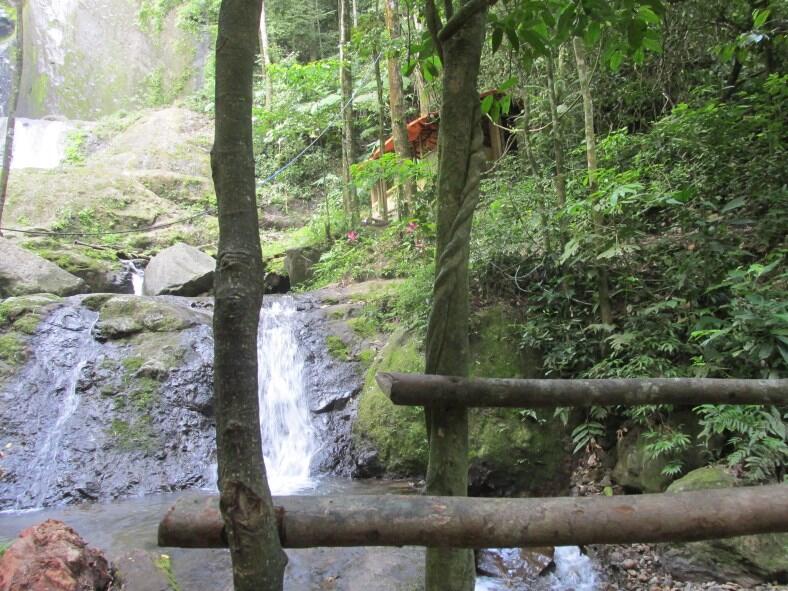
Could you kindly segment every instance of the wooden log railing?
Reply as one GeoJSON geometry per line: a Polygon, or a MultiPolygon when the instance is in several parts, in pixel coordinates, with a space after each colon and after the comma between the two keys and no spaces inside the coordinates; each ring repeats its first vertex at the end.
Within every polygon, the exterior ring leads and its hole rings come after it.
{"type": "MultiPolygon", "coordinates": [[[[606,497],[512,499],[411,496],[273,497],[282,547],[297,548],[324,546],[417,546],[467,548],[686,541],[765,533],[788,532],[788,484],[755,487],[658,494],[606,497]]],[[[471,379],[432,375],[381,373],[376,377],[380,386],[395,404],[427,406],[441,404],[475,407],[516,407],[525,408],[584,407],[593,405],[698,404],[765,404],[788,405],[788,380],[654,379],[549,380],[471,379]]],[[[217,497],[201,497],[179,500],[159,525],[159,545],[198,548],[227,546],[217,497]]]]}
{"type": "Polygon", "coordinates": [[[471,407],[497,407],[542,408],[623,405],[629,406],[659,404],[687,405],[710,404],[765,404],[788,405],[788,379],[757,380],[745,379],[703,379],[681,378],[643,379],[583,379],[577,380],[462,378],[449,376],[393,373],[379,373],[376,378],[380,387],[394,404],[422,406],[439,403],[471,407]]]}
{"type": "MultiPolygon", "coordinates": [[[[328,497],[303,496],[274,498],[281,543],[285,548],[365,546],[444,546],[469,548],[688,541],[752,534],[788,531],[788,484],[754,487],[674,493],[606,497],[572,497],[517,499],[383,495],[328,497]]],[[[159,545],[198,548],[227,546],[217,496],[180,499],[159,525],[159,545]]]]}

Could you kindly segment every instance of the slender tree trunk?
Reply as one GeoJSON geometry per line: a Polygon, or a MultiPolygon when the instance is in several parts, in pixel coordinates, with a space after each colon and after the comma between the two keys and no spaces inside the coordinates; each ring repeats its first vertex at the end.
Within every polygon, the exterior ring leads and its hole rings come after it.
{"type": "MultiPolygon", "coordinates": [[[[479,198],[479,185],[484,155],[481,113],[477,83],[485,30],[486,11],[482,10],[469,19],[443,43],[444,69],[441,123],[439,134],[439,165],[437,195],[436,277],[433,292],[433,304],[426,337],[426,373],[465,376],[469,370],[469,294],[468,263],[472,217],[479,198]]],[[[425,409],[429,442],[429,451],[426,490],[429,495],[467,496],[468,474],[468,422],[467,409],[449,404],[439,404],[425,409]]],[[[428,548],[426,558],[426,591],[473,591],[475,572],[472,551],[444,548],[428,548]]]]}
{"type": "Polygon", "coordinates": [[[566,186],[564,166],[564,158],[562,140],[561,123],[558,112],[559,97],[556,88],[554,58],[550,54],[547,58],[547,79],[552,128],[552,135],[554,151],[555,167],[554,183],[557,203],[561,216],[559,224],[559,241],[562,250],[567,240],[567,231],[565,218],[566,194],[566,186]]]}
{"type": "Polygon", "coordinates": [[[259,421],[257,370],[257,329],[263,292],[262,285],[263,270],[257,216],[252,135],[253,78],[259,39],[260,1],[222,0],[220,11],[216,55],[216,129],[211,161],[218,206],[219,240],[215,287],[214,334],[214,385],[216,408],[219,485],[222,511],[233,565],[235,591],[281,591],[287,558],[281,547],[263,459],[259,421]]]}
{"type": "MultiPolygon", "coordinates": [[[[378,136],[380,148],[380,156],[383,157],[385,148],[385,108],[383,92],[383,85],[380,64],[380,53],[376,53],[374,60],[378,105],[378,136]]],[[[387,185],[385,179],[381,179],[378,183],[379,203],[381,218],[384,223],[388,223],[387,185]]]]}
{"type": "Polygon", "coordinates": [[[12,85],[7,108],[7,119],[2,166],[0,173],[0,236],[2,236],[2,220],[6,199],[12,161],[15,130],[15,122],[21,86],[21,79],[24,61],[24,0],[18,0],[16,5],[17,11],[15,49],[15,67],[12,80],[12,85]]]}
{"type": "MultiPolygon", "coordinates": [[[[535,182],[540,178],[539,167],[533,151],[532,141],[530,127],[530,98],[527,92],[523,92],[523,114],[522,118],[523,126],[523,152],[535,182]]],[[[548,222],[547,208],[544,197],[541,192],[537,190],[539,203],[538,204],[540,220],[544,234],[545,244],[545,251],[548,255],[552,250],[550,231],[550,226],[548,222]]]]}
{"type": "MultiPolygon", "coordinates": [[[[584,108],[584,122],[589,183],[589,191],[592,195],[597,189],[596,181],[597,163],[594,121],[594,110],[584,41],[578,37],[574,37],[573,42],[584,108]]],[[[598,299],[601,320],[603,324],[612,325],[613,321],[612,305],[609,293],[608,270],[603,264],[596,267],[598,299]]],[[[596,233],[601,237],[605,231],[605,224],[604,217],[600,212],[594,211],[593,216],[593,222],[596,233]]]]}
{"type": "Polygon", "coordinates": [[[262,0],[262,4],[260,26],[260,44],[262,55],[263,74],[265,82],[265,107],[268,111],[272,108],[273,94],[273,83],[270,71],[270,67],[272,63],[270,55],[270,47],[267,29],[266,7],[265,0],[262,0]]]}
{"type": "Polygon", "coordinates": [[[433,102],[430,95],[426,82],[422,74],[420,67],[416,66],[411,75],[414,82],[419,106],[419,113],[421,117],[428,116],[431,111],[433,102]]]}
{"type": "Polygon", "coordinates": [[[350,169],[355,160],[353,103],[352,102],[353,85],[352,72],[349,52],[351,33],[351,17],[350,0],[339,0],[340,34],[340,67],[342,104],[344,108],[343,115],[342,155],[343,203],[346,215],[350,220],[351,226],[356,227],[360,222],[359,208],[356,189],[352,181],[350,169]]]}
{"type": "MultiPolygon", "coordinates": [[[[389,98],[394,148],[398,156],[403,159],[413,159],[413,152],[408,136],[404,102],[403,83],[401,73],[398,52],[390,52],[387,58],[389,86],[389,98]]],[[[399,9],[398,0],[384,0],[384,10],[386,26],[388,30],[390,39],[394,44],[400,39],[399,9]]],[[[398,189],[398,212],[400,218],[406,217],[411,204],[413,200],[414,186],[410,180],[406,180],[398,189]]]]}

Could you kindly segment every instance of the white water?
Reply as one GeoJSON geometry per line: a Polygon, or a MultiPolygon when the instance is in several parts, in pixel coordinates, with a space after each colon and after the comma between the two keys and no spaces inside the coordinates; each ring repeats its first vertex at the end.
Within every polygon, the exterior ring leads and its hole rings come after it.
{"type": "Polygon", "coordinates": [[[553,577],[552,590],[557,591],[568,589],[575,591],[592,591],[596,588],[597,578],[591,559],[582,553],[577,546],[555,547],[554,560],[556,567],[553,577]]]}
{"type": "Polygon", "coordinates": [[[57,458],[61,450],[61,443],[67,424],[79,406],[80,397],[77,391],[77,385],[83,369],[87,363],[96,353],[97,345],[92,335],[93,328],[98,319],[97,314],[89,326],[84,327],[76,326],[72,328],[68,325],[74,319],[70,317],[71,311],[67,308],[55,313],[50,321],[75,332],[76,345],[74,349],[76,353],[70,370],[61,373],[59,367],[51,368],[51,371],[57,375],[52,387],[51,396],[63,392],[58,415],[53,425],[49,427],[44,440],[38,449],[30,467],[31,472],[39,475],[32,488],[31,494],[36,506],[40,507],[56,473],[57,458]]]}
{"type": "MultiPolygon", "coordinates": [[[[13,150],[12,167],[16,169],[29,168],[52,169],[61,164],[64,159],[69,132],[74,129],[74,125],[69,122],[34,119],[16,118],[13,150]]],[[[2,129],[4,130],[8,120],[2,118],[2,129]]]]}
{"type": "Polygon", "coordinates": [[[314,483],[310,468],[312,459],[319,448],[311,421],[304,383],[304,359],[297,340],[294,321],[297,312],[291,297],[281,297],[261,311],[261,321],[258,336],[259,392],[260,418],[264,457],[269,485],[273,494],[289,494],[312,487],[314,483]]]}
{"type": "Polygon", "coordinates": [[[133,261],[128,261],[128,268],[131,274],[131,280],[133,288],[133,294],[139,296],[143,295],[144,269],[141,269],[136,266],[133,261]]]}

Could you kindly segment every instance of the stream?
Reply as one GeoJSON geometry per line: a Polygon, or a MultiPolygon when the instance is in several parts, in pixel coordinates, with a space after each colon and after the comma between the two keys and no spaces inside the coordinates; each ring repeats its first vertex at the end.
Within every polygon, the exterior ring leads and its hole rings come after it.
{"type": "MultiPolygon", "coordinates": [[[[231,589],[229,553],[225,550],[160,549],[155,545],[158,521],[179,496],[215,493],[215,478],[179,492],[127,497],[112,501],[82,503],[66,506],[46,506],[71,501],[52,494],[51,488],[62,476],[57,467],[69,463],[73,440],[67,436],[76,432],[84,392],[77,387],[92,364],[107,354],[93,337],[97,314],[79,306],[63,306],[51,314],[36,345],[54,347],[67,335],[71,342],[62,344],[68,355],[44,351],[25,366],[12,388],[17,393],[46,386],[40,394],[58,397],[57,411],[40,412],[36,448],[25,472],[17,477],[25,483],[14,507],[0,513],[0,539],[14,539],[22,529],[50,518],[66,521],[92,545],[101,548],[111,560],[138,549],[170,555],[174,572],[183,591],[211,591],[231,589]]],[[[308,301],[282,295],[266,299],[259,331],[260,423],[269,482],[274,494],[416,494],[412,483],[388,480],[354,480],[330,475],[325,469],[327,455],[342,453],[336,445],[325,441],[327,413],[315,411],[326,388],[322,387],[326,377],[342,381],[350,375],[326,370],[314,348],[320,326],[310,322],[308,301]]],[[[423,548],[323,548],[289,551],[286,590],[340,589],[349,591],[419,589],[423,578],[423,548]]],[[[547,591],[593,591],[597,575],[593,563],[575,547],[555,549],[553,572],[524,578],[521,558],[516,550],[496,550],[496,558],[512,575],[506,580],[479,576],[476,591],[531,589],[547,591]]],[[[198,467],[199,472],[216,474],[210,456],[203,456],[208,463],[198,467]]],[[[347,388],[347,384],[333,384],[337,392],[347,388]]]]}

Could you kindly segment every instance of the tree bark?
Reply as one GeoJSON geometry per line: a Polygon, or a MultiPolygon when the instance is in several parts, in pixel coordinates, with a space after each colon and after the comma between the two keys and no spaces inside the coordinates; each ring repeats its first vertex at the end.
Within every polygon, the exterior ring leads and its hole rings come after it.
{"type": "MultiPolygon", "coordinates": [[[[385,134],[385,110],[383,86],[380,64],[381,53],[377,53],[374,58],[374,64],[376,83],[378,106],[378,139],[380,147],[380,157],[384,156],[386,139],[385,134]]],[[[385,179],[379,179],[377,189],[379,196],[379,205],[381,218],[384,223],[388,223],[388,215],[387,184],[385,179]]],[[[371,211],[370,216],[374,213],[371,211]]]]}
{"type": "Polygon", "coordinates": [[[788,380],[666,378],[646,379],[579,379],[575,380],[467,378],[441,375],[378,373],[377,381],[383,392],[387,394],[394,404],[404,405],[427,406],[444,403],[467,407],[505,407],[528,408],[583,407],[599,405],[644,405],[663,404],[686,405],[713,404],[761,404],[788,405],[788,380]]]}
{"type": "Polygon", "coordinates": [[[433,101],[420,67],[416,66],[412,73],[412,79],[413,79],[419,106],[419,113],[420,117],[428,116],[432,111],[434,101],[433,101]]]}
{"type": "MultiPolygon", "coordinates": [[[[589,178],[589,194],[596,193],[597,186],[596,182],[597,164],[594,118],[594,110],[590,84],[590,76],[586,58],[586,50],[584,40],[575,36],[573,42],[584,109],[584,124],[587,160],[587,167],[589,178]]],[[[606,325],[613,325],[614,321],[611,299],[609,293],[608,268],[603,265],[596,265],[596,272],[598,302],[601,322],[606,325]]],[[[604,216],[599,212],[595,210],[593,214],[593,222],[596,233],[601,237],[605,231],[605,223],[604,216]]]]}
{"type": "MultiPolygon", "coordinates": [[[[728,489],[642,495],[514,499],[405,496],[400,495],[327,497],[274,497],[282,544],[287,548],[374,546],[414,546],[471,548],[679,542],[788,531],[788,485],[771,485],[728,489]]],[[[178,500],[159,525],[159,545],[198,548],[226,547],[226,539],[215,496],[178,500]]],[[[441,589],[455,589],[447,583],[441,589]]]]}
{"type": "Polygon", "coordinates": [[[260,22],[260,44],[262,56],[263,75],[265,82],[265,107],[268,111],[272,108],[273,94],[273,82],[270,73],[270,67],[272,63],[270,55],[270,47],[267,29],[266,7],[265,0],[262,0],[262,4],[260,22]]]}
{"type": "MultiPolygon", "coordinates": [[[[405,111],[403,85],[398,52],[390,49],[387,53],[387,63],[389,86],[389,100],[391,116],[391,126],[395,152],[401,159],[410,159],[414,157],[412,147],[408,139],[407,125],[405,111]]],[[[395,44],[399,42],[400,36],[399,9],[398,0],[384,0],[384,13],[385,21],[391,42],[395,44]]],[[[413,201],[414,185],[412,181],[406,179],[398,188],[398,214],[400,219],[406,217],[413,201]]]]}
{"type": "Polygon", "coordinates": [[[355,160],[354,123],[352,96],[353,92],[352,71],[349,54],[350,42],[352,27],[350,0],[339,0],[340,38],[340,68],[342,103],[343,109],[342,160],[343,194],[343,204],[346,216],[350,219],[351,227],[357,227],[360,223],[359,207],[355,185],[353,183],[350,168],[355,160]]]}
{"type": "Polygon", "coordinates": [[[227,538],[232,558],[235,591],[281,591],[287,558],[281,548],[262,454],[259,415],[257,373],[257,330],[263,291],[263,268],[258,228],[252,134],[253,79],[259,40],[261,1],[223,0],[220,10],[216,55],[216,129],[211,161],[218,206],[219,238],[215,286],[214,335],[214,387],[216,406],[218,463],[221,512],[227,527],[227,538]]]}
{"type": "MultiPolygon", "coordinates": [[[[433,303],[426,336],[426,372],[430,374],[466,375],[469,367],[469,298],[468,265],[472,217],[479,198],[479,184],[484,155],[479,96],[477,85],[485,29],[486,9],[474,14],[442,43],[444,63],[437,192],[436,276],[433,291],[433,303]]],[[[468,427],[467,408],[448,403],[425,408],[429,446],[426,488],[429,495],[466,496],[468,480],[468,427]]],[[[446,548],[429,548],[426,559],[426,591],[473,591],[475,571],[472,553],[465,550],[446,548]]]]}
{"type": "Polygon", "coordinates": [[[554,183],[557,203],[559,210],[559,240],[562,251],[567,239],[567,232],[565,216],[566,196],[566,188],[564,158],[560,118],[558,112],[558,107],[560,100],[556,89],[554,59],[550,54],[546,59],[547,67],[547,75],[548,95],[550,108],[555,165],[554,183]]]}
{"type": "Polygon", "coordinates": [[[24,0],[18,0],[16,4],[17,12],[15,46],[15,67],[12,80],[12,85],[7,108],[7,117],[2,166],[0,173],[0,236],[2,236],[2,219],[7,196],[8,185],[12,161],[15,130],[15,122],[20,93],[22,72],[24,63],[24,10],[25,4],[24,0]]]}

